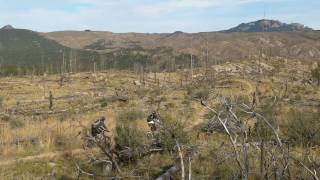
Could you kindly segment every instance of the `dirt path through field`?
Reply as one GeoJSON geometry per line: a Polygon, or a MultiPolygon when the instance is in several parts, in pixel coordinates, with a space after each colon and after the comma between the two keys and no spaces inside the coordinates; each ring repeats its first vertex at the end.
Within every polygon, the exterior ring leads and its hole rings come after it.
{"type": "MultiPolygon", "coordinates": [[[[17,163],[22,163],[29,162],[46,159],[54,159],[54,158],[63,156],[67,154],[70,155],[76,155],[81,154],[87,152],[83,149],[73,149],[75,150],[58,151],[54,152],[50,152],[37,155],[23,157],[23,158],[14,159],[8,160],[0,161],[0,167],[3,166],[8,166],[13,165],[17,163]]],[[[198,111],[199,109],[198,117],[200,118],[196,118],[195,121],[192,122],[188,128],[188,129],[192,129],[192,128],[197,126],[203,122],[204,122],[205,118],[204,117],[207,112],[208,111],[204,108],[202,108],[200,104],[195,104],[195,107],[198,111]]]]}
{"type": "Polygon", "coordinates": [[[71,155],[76,155],[84,153],[86,151],[83,149],[73,149],[75,150],[58,151],[54,152],[50,152],[37,155],[23,157],[23,158],[14,159],[8,160],[0,161],[0,166],[6,166],[13,165],[17,163],[22,163],[39,160],[48,159],[54,159],[54,158],[63,156],[67,154],[73,156],[71,155]]]}
{"type": "Polygon", "coordinates": [[[202,107],[200,103],[196,103],[194,106],[194,107],[196,110],[197,111],[197,115],[195,119],[189,124],[191,125],[186,128],[189,130],[190,130],[204,122],[206,120],[205,116],[208,112],[207,109],[202,107]]]}

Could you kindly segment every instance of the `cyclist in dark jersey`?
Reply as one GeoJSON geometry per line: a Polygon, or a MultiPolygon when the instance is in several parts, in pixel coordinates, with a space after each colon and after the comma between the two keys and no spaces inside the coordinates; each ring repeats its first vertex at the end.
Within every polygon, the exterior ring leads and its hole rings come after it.
{"type": "Polygon", "coordinates": [[[149,126],[151,131],[153,132],[157,130],[156,123],[160,122],[159,121],[159,117],[158,114],[154,111],[148,116],[147,120],[148,126],[149,126]]]}
{"type": "Polygon", "coordinates": [[[106,126],[105,123],[105,117],[100,117],[99,119],[94,122],[91,126],[91,134],[93,137],[97,137],[99,135],[104,135],[104,132],[109,132],[109,131],[106,126]]]}

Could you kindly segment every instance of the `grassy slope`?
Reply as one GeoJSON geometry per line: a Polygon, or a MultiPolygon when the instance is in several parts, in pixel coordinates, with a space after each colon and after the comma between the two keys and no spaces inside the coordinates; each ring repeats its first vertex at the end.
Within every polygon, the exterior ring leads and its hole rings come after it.
{"type": "MultiPolygon", "coordinates": [[[[64,53],[66,61],[71,57],[71,51],[73,51],[73,56],[77,55],[78,62],[82,63],[84,67],[88,64],[88,60],[93,54],[88,52],[77,50],[73,50],[58,43],[56,41],[50,40],[42,36],[35,32],[29,30],[19,29],[0,29],[0,61],[3,73],[6,74],[6,71],[12,71],[13,73],[18,70],[18,66],[22,71],[31,70],[33,68],[37,71],[59,72],[61,67],[63,57],[63,53],[64,53]]],[[[66,62],[68,66],[70,62],[66,62]]]]}
{"type": "MultiPolygon", "coordinates": [[[[0,96],[3,97],[3,107],[11,109],[18,108],[25,104],[24,110],[31,113],[39,109],[49,112],[47,100],[41,97],[48,97],[48,91],[51,90],[55,98],[78,94],[80,98],[54,100],[54,111],[65,110],[68,112],[56,115],[45,114],[33,116],[29,115],[17,115],[12,119],[0,121],[4,124],[1,133],[1,139],[7,142],[28,137],[38,137],[37,141],[15,144],[0,145],[1,154],[0,158],[5,162],[19,157],[36,156],[58,151],[69,151],[81,148],[81,139],[77,135],[81,128],[77,125],[80,120],[84,126],[89,127],[90,122],[102,115],[107,116],[107,124],[110,129],[114,129],[118,117],[128,109],[138,108],[146,115],[153,109],[157,108],[157,99],[163,99],[159,109],[164,112],[170,112],[175,116],[179,113],[179,119],[186,123],[187,129],[192,129],[189,134],[193,143],[208,144],[195,161],[193,166],[195,175],[209,175],[215,172],[230,172],[233,167],[226,167],[216,164],[210,160],[213,152],[217,154],[220,150],[231,151],[227,145],[219,148],[226,138],[220,133],[209,136],[198,133],[206,120],[205,115],[206,111],[195,101],[191,101],[187,93],[187,88],[180,88],[180,79],[186,79],[183,72],[157,74],[157,78],[168,81],[159,85],[163,87],[160,92],[154,82],[154,74],[148,74],[146,79],[149,86],[143,88],[133,85],[133,81],[141,79],[138,75],[125,71],[108,71],[94,76],[85,73],[71,75],[63,87],[59,86],[59,76],[53,76],[45,77],[45,83],[41,77],[29,78],[1,78],[1,85],[2,90],[0,96]],[[109,99],[106,107],[98,107],[86,112],[75,113],[76,109],[100,103],[101,95],[109,99]],[[124,89],[125,94],[129,95],[130,99],[129,103],[123,103],[111,100],[115,93],[115,89],[124,89]],[[16,127],[11,125],[13,120],[23,121],[24,125],[16,127]]],[[[288,98],[299,101],[303,101],[313,99],[320,102],[320,91],[316,88],[309,86],[302,87],[299,80],[303,75],[306,66],[297,62],[282,64],[278,72],[267,76],[256,76],[261,82],[259,86],[262,95],[267,98],[283,93],[283,82],[289,81],[288,98]]],[[[9,178],[23,176],[30,177],[48,177],[58,177],[69,174],[71,176],[75,176],[72,166],[71,159],[55,157],[50,158],[46,156],[42,159],[30,160],[15,167],[7,165],[0,173],[9,178]]],[[[217,96],[224,96],[236,99],[237,97],[242,96],[250,98],[255,85],[255,81],[250,74],[241,75],[232,72],[222,73],[229,68],[240,64],[222,64],[217,70],[222,72],[217,74],[218,81],[212,82],[217,88],[212,89],[209,100],[213,105],[218,103],[217,96]],[[230,86],[224,89],[223,86],[230,86]]],[[[163,167],[172,163],[172,157],[166,154],[154,156],[151,162],[156,169],[151,169],[151,174],[159,173],[159,167],[163,167]]],[[[139,119],[134,122],[146,133],[147,127],[144,119],[139,119]]],[[[300,108],[283,100],[283,112],[290,108],[300,108]]],[[[242,66],[249,69],[255,65],[250,62],[241,62],[242,66]]],[[[143,168],[148,159],[145,159],[133,166],[143,168]]],[[[279,61],[265,62],[274,68],[279,61]]],[[[278,118],[286,120],[285,113],[280,113],[278,118]]],[[[183,81],[183,87],[189,82],[190,77],[183,81]]],[[[195,74],[201,74],[201,69],[196,69],[195,74]]],[[[127,170],[133,167],[122,167],[127,170]]]]}

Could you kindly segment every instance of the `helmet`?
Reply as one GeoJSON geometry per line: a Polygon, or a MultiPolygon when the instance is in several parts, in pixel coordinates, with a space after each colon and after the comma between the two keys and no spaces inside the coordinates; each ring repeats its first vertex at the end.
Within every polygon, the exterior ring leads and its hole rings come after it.
{"type": "Polygon", "coordinates": [[[101,121],[105,121],[105,117],[103,116],[98,119],[101,121]]]}

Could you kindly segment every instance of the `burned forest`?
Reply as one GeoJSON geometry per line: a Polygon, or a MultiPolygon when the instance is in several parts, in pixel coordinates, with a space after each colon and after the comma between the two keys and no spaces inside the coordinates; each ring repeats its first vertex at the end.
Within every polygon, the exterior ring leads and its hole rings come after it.
{"type": "MultiPolygon", "coordinates": [[[[320,32],[296,23],[288,24],[279,21],[263,19],[255,22],[241,24],[228,30],[198,33],[187,33],[180,31],[172,33],[116,33],[90,30],[76,31],[39,32],[7,26],[0,29],[0,179],[95,179],[218,180],[222,179],[239,180],[259,179],[264,180],[320,180],[320,32]]],[[[184,7],[181,3],[178,8],[184,7]]]]}

